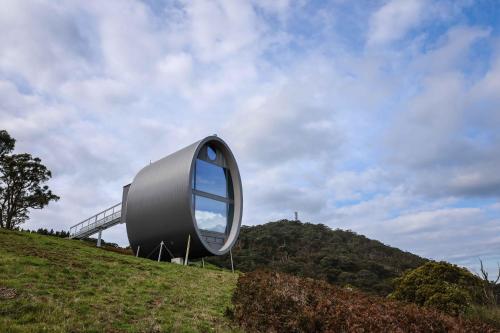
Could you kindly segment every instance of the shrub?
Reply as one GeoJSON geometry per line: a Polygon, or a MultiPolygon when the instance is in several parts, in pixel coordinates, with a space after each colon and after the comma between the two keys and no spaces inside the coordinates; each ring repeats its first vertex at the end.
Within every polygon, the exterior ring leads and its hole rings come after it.
{"type": "Polygon", "coordinates": [[[370,296],[358,291],[337,287],[323,281],[297,277],[281,273],[257,271],[240,276],[233,298],[234,309],[232,314],[234,318],[246,331],[256,332],[496,332],[495,329],[485,324],[447,315],[433,309],[428,309],[375,296],[370,296]]]}
{"type": "Polygon", "coordinates": [[[484,304],[484,297],[481,292],[482,284],[481,280],[464,268],[445,262],[429,262],[415,269],[407,271],[402,277],[395,279],[395,291],[388,297],[398,300],[415,303],[419,305],[430,307],[443,311],[449,314],[456,315],[465,313],[473,304],[484,304]]]}

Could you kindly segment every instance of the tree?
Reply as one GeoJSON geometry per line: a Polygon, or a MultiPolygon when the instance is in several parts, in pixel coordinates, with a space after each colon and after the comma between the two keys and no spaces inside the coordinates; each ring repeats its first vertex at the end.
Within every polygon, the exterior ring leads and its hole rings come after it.
{"type": "Polygon", "coordinates": [[[497,305],[500,301],[500,283],[499,285],[500,277],[500,265],[498,265],[498,273],[496,279],[490,281],[489,275],[486,269],[484,268],[482,260],[480,258],[480,270],[481,274],[480,276],[483,282],[483,293],[489,305],[497,305]]]}
{"type": "Polygon", "coordinates": [[[12,138],[7,131],[3,130],[0,130],[0,158],[6,154],[11,152],[14,148],[15,144],[15,139],[12,138]]]}
{"type": "Polygon", "coordinates": [[[45,183],[52,177],[51,172],[42,164],[40,159],[27,153],[19,154],[9,154],[13,151],[15,144],[15,140],[4,130],[0,130],[0,227],[10,229],[12,229],[23,223],[29,218],[28,213],[28,209],[42,209],[52,201],[56,201],[60,198],[53,193],[45,183]]]}

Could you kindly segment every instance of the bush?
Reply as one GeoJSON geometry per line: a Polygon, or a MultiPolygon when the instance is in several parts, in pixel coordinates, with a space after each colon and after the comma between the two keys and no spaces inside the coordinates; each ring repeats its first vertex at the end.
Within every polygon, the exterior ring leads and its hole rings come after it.
{"type": "Polygon", "coordinates": [[[233,298],[234,309],[231,316],[247,331],[256,332],[496,332],[495,329],[485,324],[447,315],[436,310],[423,308],[414,305],[367,295],[360,292],[334,286],[324,281],[302,278],[279,273],[257,271],[240,276],[233,298]]]}
{"type": "Polygon", "coordinates": [[[481,293],[482,283],[481,279],[474,275],[464,268],[444,262],[429,262],[415,269],[407,271],[402,277],[395,279],[395,291],[388,297],[398,300],[415,303],[422,306],[431,307],[445,312],[452,315],[457,315],[465,313],[473,304],[484,304],[485,300],[483,294],[481,293]]]}

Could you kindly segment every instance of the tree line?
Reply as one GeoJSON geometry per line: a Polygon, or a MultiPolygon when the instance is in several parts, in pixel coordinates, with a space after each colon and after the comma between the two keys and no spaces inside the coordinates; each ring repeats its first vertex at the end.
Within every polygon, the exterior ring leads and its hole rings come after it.
{"type": "Polygon", "coordinates": [[[20,229],[18,230],[22,232],[41,234],[39,235],[53,236],[61,238],[68,238],[70,235],[69,231],[65,231],[63,230],[59,231],[55,231],[52,229],[49,230],[45,228],[40,228],[36,230],[20,229]]]}

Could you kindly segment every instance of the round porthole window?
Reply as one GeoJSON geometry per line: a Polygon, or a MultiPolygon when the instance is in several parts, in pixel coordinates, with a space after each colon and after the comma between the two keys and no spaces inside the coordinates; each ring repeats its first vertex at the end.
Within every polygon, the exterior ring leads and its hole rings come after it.
{"type": "Polygon", "coordinates": [[[212,161],[215,161],[216,160],[217,156],[216,152],[212,147],[208,146],[207,149],[207,154],[208,158],[212,161]]]}

